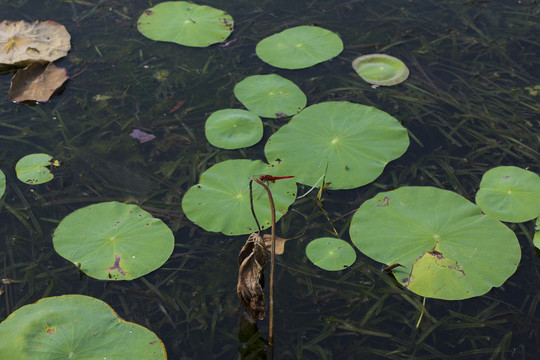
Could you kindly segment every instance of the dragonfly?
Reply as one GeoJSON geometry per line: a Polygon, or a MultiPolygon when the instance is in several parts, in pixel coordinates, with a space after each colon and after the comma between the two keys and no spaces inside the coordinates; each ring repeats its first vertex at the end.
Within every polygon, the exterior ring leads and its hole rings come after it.
{"type": "Polygon", "coordinates": [[[279,176],[265,175],[261,175],[259,178],[260,181],[270,183],[275,183],[276,180],[292,178],[296,177],[294,176],[279,176]]]}

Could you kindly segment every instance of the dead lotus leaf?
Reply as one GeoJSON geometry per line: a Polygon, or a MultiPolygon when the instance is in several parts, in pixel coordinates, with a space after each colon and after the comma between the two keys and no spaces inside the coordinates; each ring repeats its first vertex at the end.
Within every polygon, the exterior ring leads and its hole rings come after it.
{"type": "Polygon", "coordinates": [[[264,268],[268,260],[268,255],[263,240],[259,233],[252,233],[239,253],[239,270],[237,288],[237,293],[245,308],[247,314],[252,323],[258,319],[262,320],[265,316],[265,302],[263,290],[264,284],[264,268]]]}
{"type": "MultiPolygon", "coordinates": [[[[290,240],[292,239],[286,239],[279,237],[275,236],[275,254],[278,255],[282,255],[284,252],[284,246],[286,241],[290,240]]],[[[272,238],[270,234],[263,234],[263,239],[265,246],[268,251],[271,251],[271,244],[272,238]]]]}
{"type": "Polygon", "coordinates": [[[51,62],[65,56],[70,49],[70,35],[67,31],[64,26],[52,21],[38,21],[31,23],[23,21],[13,21],[5,20],[0,23],[0,66],[12,65],[21,66],[25,66],[35,62],[51,62]]]}
{"type": "Polygon", "coordinates": [[[48,101],[55,91],[69,78],[66,69],[58,67],[51,63],[47,65],[38,63],[34,63],[29,66],[20,70],[13,76],[9,93],[9,97],[11,101],[19,102],[26,101],[33,101],[44,102],[48,101]]]}

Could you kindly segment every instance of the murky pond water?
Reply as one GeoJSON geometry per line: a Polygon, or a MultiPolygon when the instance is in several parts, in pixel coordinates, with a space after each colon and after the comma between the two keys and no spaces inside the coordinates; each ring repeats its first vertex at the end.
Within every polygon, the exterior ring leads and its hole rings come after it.
{"type": "MultiPolygon", "coordinates": [[[[378,192],[405,186],[427,185],[454,191],[472,201],[483,173],[494,166],[513,165],[540,173],[539,98],[533,87],[540,84],[538,29],[540,9],[536,1],[281,1],[206,1],[198,2],[228,11],[235,19],[234,43],[198,49],[147,39],[136,30],[137,19],[144,10],[158,2],[142,1],[70,0],[0,0],[1,20],[53,20],[64,25],[72,36],[72,50],[56,64],[66,68],[71,76],[63,91],[48,102],[30,107],[8,101],[11,72],[0,74],[0,167],[7,177],[7,188],[1,204],[0,277],[0,321],[18,308],[48,296],[85,293],[108,303],[121,317],[151,329],[163,340],[170,359],[263,359],[268,321],[258,322],[260,332],[242,322],[242,311],[236,294],[237,256],[246,238],[207,232],[185,218],[180,204],[183,195],[209,166],[228,159],[264,159],[263,142],[284,123],[284,119],[264,120],[264,141],[245,150],[222,150],[207,144],[203,124],[212,111],[241,105],[233,95],[234,85],[249,75],[276,73],[294,82],[306,93],[309,105],[330,100],[343,100],[377,107],[397,118],[408,130],[412,143],[403,157],[391,162],[373,183],[353,190],[331,190],[323,194],[322,210],[314,195],[297,200],[278,225],[279,236],[300,238],[287,242],[285,254],[277,258],[275,293],[275,359],[537,359],[540,353],[539,258],[532,242],[534,223],[507,224],[518,236],[522,251],[521,265],[505,284],[480,297],[460,301],[426,300],[402,288],[381,270],[382,265],[359,253],[354,266],[340,272],[328,272],[314,266],[305,255],[305,246],[314,238],[331,235],[334,228],[346,241],[352,212],[378,192]],[[99,281],[79,274],[77,268],[54,252],[51,239],[54,229],[66,215],[86,205],[112,200],[137,204],[166,223],[175,233],[175,251],[162,268],[130,282],[99,281]],[[344,51],[334,59],[304,70],[284,70],[271,67],[255,57],[255,44],[267,36],[296,25],[315,25],[337,32],[345,43],[344,51]],[[354,73],[350,62],[358,56],[377,52],[399,57],[410,67],[411,75],[405,83],[394,87],[371,88],[354,73]],[[16,179],[15,162],[26,154],[46,152],[62,162],[50,183],[30,187],[16,179]],[[134,128],[156,135],[153,140],[142,144],[129,136],[134,128]]],[[[310,190],[299,185],[299,194],[310,190]]]]}

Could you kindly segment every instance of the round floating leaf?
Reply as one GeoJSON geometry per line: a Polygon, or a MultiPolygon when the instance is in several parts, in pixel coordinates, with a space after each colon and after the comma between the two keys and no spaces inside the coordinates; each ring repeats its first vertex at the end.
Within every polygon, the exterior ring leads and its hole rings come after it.
{"type": "Polygon", "coordinates": [[[63,296],[44,298],[32,304],[23,306],[8,316],[0,325],[0,352],[2,359],[17,359],[21,360],[42,359],[142,359],[162,360],[167,358],[164,346],[160,339],[151,331],[139,325],[120,319],[116,313],[103,301],[91,297],[80,295],[65,295],[63,296]]]}
{"type": "Polygon", "coordinates": [[[289,80],[273,73],[268,75],[258,75],[250,76],[244,79],[237,84],[234,89],[234,93],[237,98],[246,108],[262,117],[273,118],[280,118],[296,114],[306,106],[307,98],[300,88],[289,80]]]}
{"type": "Polygon", "coordinates": [[[271,163],[279,159],[281,170],[288,174],[296,176],[295,181],[311,186],[320,186],[325,173],[331,189],[346,189],[355,188],[370,183],[379,176],[388,162],[402,155],[410,144],[407,132],[396,119],[384,112],[372,107],[346,102],[327,102],[310,106],[292,118],[288,124],[282,127],[270,137],[265,148],[266,159],[271,163]]]}
{"type": "Polygon", "coordinates": [[[20,159],[16,164],[15,170],[18,179],[28,184],[40,184],[45,183],[53,179],[53,174],[49,171],[48,167],[52,165],[52,161],[53,157],[47,154],[30,154],[20,159]]]}
{"type": "Polygon", "coordinates": [[[0,170],[0,199],[3,195],[5,191],[6,185],[6,183],[5,174],[0,170]]]}
{"type": "Polygon", "coordinates": [[[454,192],[430,187],[404,187],[393,191],[380,193],[373,198],[363,203],[353,217],[350,229],[350,235],[353,242],[363,253],[377,261],[390,265],[399,264],[404,267],[396,267],[393,271],[396,278],[402,285],[421,296],[451,300],[463,299],[483,295],[493,287],[499,286],[514,273],[520,260],[521,250],[515,234],[503,224],[491,217],[483,215],[480,208],[454,192]]]}
{"type": "Polygon", "coordinates": [[[257,115],[249,111],[238,109],[224,109],[212,113],[205,123],[205,133],[208,141],[214,146],[226,149],[235,149],[252,146],[260,141],[263,135],[263,128],[261,120],[257,115]]]}
{"type": "Polygon", "coordinates": [[[391,56],[383,54],[371,54],[356,58],[352,63],[354,70],[359,74],[362,79],[371,84],[382,86],[390,86],[398,84],[406,80],[409,75],[409,71],[406,65],[400,60],[391,56]]]}
{"type": "MultiPolygon", "coordinates": [[[[182,201],[182,205],[184,212],[189,219],[206,230],[220,232],[229,235],[249,234],[257,229],[250,207],[249,184],[251,178],[265,174],[273,175],[276,170],[261,161],[243,160],[229,160],[217,164],[208,169],[201,175],[199,184],[192,186],[185,195],[182,201]]],[[[294,179],[282,179],[268,185],[274,198],[276,222],[285,213],[296,197],[296,184],[294,179]]],[[[253,182],[253,198],[255,211],[262,229],[271,227],[271,212],[268,197],[262,186],[253,182]]]]}
{"type": "Polygon", "coordinates": [[[9,93],[10,100],[17,102],[30,101],[47,102],[51,97],[63,84],[69,77],[66,69],[55,66],[52,62],[46,65],[36,62],[25,68],[18,71],[12,78],[9,93]]]}
{"type": "Polygon", "coordinates": [[[307,68],[316,64],[330,59],[341,53],[343,49],[343,45],[342,41],[338,35],[328,30],[314,26],[300,26],[288,29],[261,40],[256,47],[256,53],[259,58],[270,65],[280,68],[293,69],[307,68]]]}
{"type": "Polygon", "coordinates": [[[499,220],[509,222],[524,222],[535,218],[540,215],[540,177],[534,173],[514,166],[500,166],[489,170],[484,174],[481,181],[479,190],[476,195],[476,202],[485,213],[499,220]]]}
{"type": "Polygon", "coordinates": [[[0,61],[0,65],[11,65],[24,66],[34,62],[51,62],[60,58],[66,55],[70,48],[70,36],[65,27],[53,21],[38,21],[31,23],[23,21],[13,21],[5,20],[0,23],[0,61]]]}
{"type": "Polygon", "coordinates": [[[205,47],[225,40],[233,30],[234,22],[231,16],[226,12],[207,6],[195,4],[183,1],[171,1],[161,3],[144,11],[138,20],[137,26],[139,31],[145,36],[153,40],[173,42],[186,46],[197,47],[205,47]]]}
{"type": "Polygon", "coordinates": [[[312,241],[308,244],[305,251],[308,258],[317,266],[325,270],[334,271],[342,270],[353,264],[356,259],[356,253],[353,247],[348,243],[340,239],[327,237],[323,238],[319,238],[312,241]]]}
{"type": "Polygon", "coordinates": [[[93,278],[105,280],[131,280],[147,274],[161,266],[171,255],[174,245],[174,237],[171,231],[161,220],[154,218],[148,213],[135,205],[130,205],[117,202],[106,202],[88,206],[75,211],[64,218],[54,232],[53,243],[55,250],[63,257],[74,263],[85,273],[93,278]]]}

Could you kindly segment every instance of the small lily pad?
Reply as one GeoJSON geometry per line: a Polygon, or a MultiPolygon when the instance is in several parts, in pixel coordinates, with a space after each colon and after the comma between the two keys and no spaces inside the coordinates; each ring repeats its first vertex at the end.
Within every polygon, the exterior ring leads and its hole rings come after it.
{"type": "Polygon", "coordinates": [[[353,68],[363,80],[371,84],[382,86],[390,86],[398,84],[406,80],[409,75],[409,70],[405,64],[400,60],[391,56],[383,54],[371,54],[358,57],[352,63],[353,68]]]}
{"type": "Polygon", "coordinates": [[[296,114],[305,107],[307,103],[307,99],[305,95],[299,87],[289,80],[274,74],[256,75],[247,77],[238,83],[234,88],[234,93],[237,98],[246,108],[262,117],[271,118],[280,118],[296,114]]]}
{"type": "Polygon", "coordinates": [[[353,216],[350,228],[351,240],[358,249],[371,258],[387,265],[401,264],[392,271],[398,282],[408,289],[421,296],[451,300],[463,299],[483,295],[493,287],[501,286],[515,271],[520,261],[521,251],[519,243],[513,231],[492,217],[483,215],[479,207],[456,193],[431,187],[403,187],[393,191],[379,193],[371,199],[364,202],[353,216]]]}
{"type": "Polygon", "coordinates": [[[485,213],[499,220],[509,222],[524,222],[535,218],[540,215],[540,177],[534,173],[514,166],[500,166],[489,170],[483,175],[479,189],[476,195],[476,202],[485,213]]]}
{"type": "Polygon", "coordinates": [[[204,5],[198,5],[183,1],[170,1],[161,3],[144,11],[138,20],[137,26],[139,31],[145,36],[153,40],[173,42],[181,45],[195,47],[206,47],[212,44],[224,41],[230,34],[233,30],[234,26],[233,18],[227,12],[204,5]]]}
{"type": "Polygon", "coordinates": [[[25,156],[18,161],[15,168],[17,178],[21,181],[28,184],[35,185],[45,183],[55,178],[48,168],[53,165],[53,157],[47,154],[31,154],[26,156],[25,156]]]}
{"type": "Polygon", "coordinates": [[[205,123],[205,133],[208,141],[214,146],[226,149],[235,149],[252,146],[260,141],[263,135],[263,128],[261,119],[255,114],[249,111],[238,109],[224,109],[212,113],[205,123]]]}
{"type": "Polygon", "coordinates": [[[334,271],[342,270],[353,264],[356,259],[356,253],[353,247],[345,241],[337,238],[323,237],[325,238],[319,238],[312,241],[308,244],[305,251],[308,258],[317,266],[325,270],[334,271]]]}
{"type": "Polygon", "coordinates": [[[6,181],[5,174],[0,169],[0,198],[2,197],[5,191],[6,185],[6,181]]]}
{"type": "Polygon", "coordinates": [[[80,295],[64,295],[62,296],[44,298],[32,304],[23,306],[12,313],[0,324],[0,352],[2,359],[138,359],[165,360],[167,357],[163,343],[153,332],[137,324],[120,319],[113,309],[102,301],[91,297],[80,295]]]}
{"type": "Polygon", "coordinates": [[[65,217],[54,232],[53,243],[55,250],[63,257],[72,262],[77,266],[87,275],[97,279],[108,280],[130,280],[143,276],[160,267],[170,256],[174,247],[174,237],[171,231],[160,219],[154,218],[148,213],[135,205],[130,205],[117,202],[105,202],[88,206],[77,210],[65,217]]]}
{"type": "Polygon", "coordinates": [[[338,35],[326,29],[314,26],[300,26],[288,29],[264,39],[259,42],[256,47],[256,53],[259,58],[270,65],[280,68],[291,69],[297,69],[306,68],[335,57],[343,51],[343,43],[338,35]]]}
{"type": "Polygon", "coordinates": [[[266,158],[270,164],[278,160],[284,175],[294,175],[297,182],[310,186],[320,186],[325,175],[331,189],[351,189],[370,183],[380,175],[388,162],[402,155],[409,145],[407,130],[394,118],[388,114],[373,107],[347,102],[325,102],[308,107],[294,117],[269,138],[265,148],[266,158]]]}
{"type": "MultiPolygon", "coordinates": [[[[186,193],[182,201],[182,207],[187,217],[196,224],[208,231],[221,232],[228,235],[239,235],[252,233],[257,230],[250,206],[249,183],[252,178],[267,174],[272,176],[276,169],[258,160],[229,160],[216,164],[205,171],[201,176],[198,184],[191,187],[186,193]]],[[[294,179],[284,179],[268,184],[273,196],[275,205],[275,216],[277,221],[287,212],[288,208],[296,198],[296,184],[294,179]]],[[[266,229],[271,226],[271,212],[267,194],[259,184],[253,183],[253,199],[255,212],[262,229],[266,229]]]]}

